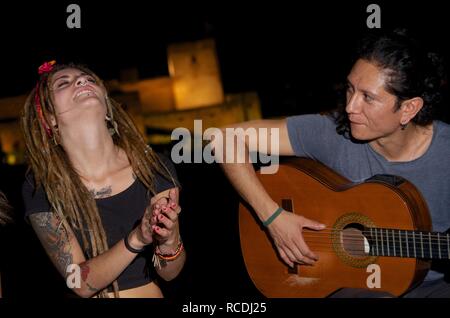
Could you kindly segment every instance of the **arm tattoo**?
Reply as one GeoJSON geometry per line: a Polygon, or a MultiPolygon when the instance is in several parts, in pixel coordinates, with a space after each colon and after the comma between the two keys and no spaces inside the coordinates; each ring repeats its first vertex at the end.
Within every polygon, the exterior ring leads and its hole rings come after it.
{"type": "Polygon", "coordinates": [[[85,263],[80,264],[81,273],[81,277],[83,281],[86,285],[88,287],[89,291],[96,292],[100,291],[99,290],[88,283],[87,280],[90,270],[90,268],[87,262],[83,262],[85,263]]]}
{"type": "Polygon", "coordinates": [[[112,191],[112,187],[111,186],[107,186],[97,191],[94,189],[90,189],[89,191],[95,199],[108,197],[111,195],[112,191]]]}
{"type": "Polygon", "coordinates": [[[44,212],[31,215],[30,218],[31,222],[35,224],[35,231],[43,243],[44,247],[51,258],[53,260],[64,277],[67,275],[66,270],[69,265],[73,263],[73,257],[71,252],[70,237],[66,229],[61,223],[60,219],[56,214],[49,212],[44,212]]]}

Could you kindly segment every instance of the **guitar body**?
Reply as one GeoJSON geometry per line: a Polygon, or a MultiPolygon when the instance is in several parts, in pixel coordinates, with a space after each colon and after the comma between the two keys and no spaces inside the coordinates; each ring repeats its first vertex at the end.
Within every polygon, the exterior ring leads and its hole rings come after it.
{"type": "MultiPolygon", "coordinates": [[[[295,159],[280,165],[279,170],[276,174],[257,174],[263,185],[273,199],[288,211],[325,224],[328,229],[323,231],[303,230],[304,239],[310,248],[320,258],[314,266],[297,265],[291,270],[279,257],[270,236],[252,210],[245,204],[240,204],[239,213],[240,237],[243,256],[247,270],[256,287],[267,297],[325,297],[342,288],[360,288],[369,289],[373,268],[374,264],[379,266],[379,285],[372,290],[388,292],[398,297],[422,281],[428,270],[430,262],[416,258],[377,256],[352,251],[353,230],[359,233],[365,228],[386,228],[390,229],[431,231],[431,222],[427,207],[421,195],[412,184],[403,179],[397,184],[390,184],[384,181],[373,180],[358,184],[354,184],[320,163],[307,159],[295,159]]],[[[363,238],[358,244],[359,251],[366,251],[363,238]]]]}

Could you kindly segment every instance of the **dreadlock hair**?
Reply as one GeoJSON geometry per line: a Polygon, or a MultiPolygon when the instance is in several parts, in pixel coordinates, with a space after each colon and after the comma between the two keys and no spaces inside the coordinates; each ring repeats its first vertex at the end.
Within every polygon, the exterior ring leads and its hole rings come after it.
{"type": "Polygon", "coordinates": [[[9,205],[7,200],[4,194],[0,190],[0,225],[6,224],[7,222],[11,220],[9,213],[11,209],[10,205],[9,205]]]}
{"type": "MultiPolygon", "coordinates": [[[[36,189],[42,186],[47,195],[53,211],[61,221],[60,225],[64,226],[64,219],[74,229],[78,230],[81,235],[82,242],[80,242],[88,259],[98,256],[108,250],[107,240],[103,225],[93,196],[82,182],[79,175],[73,166],[63,147],[55,140],[59,136],[56,126],[52,127],[50,119],[51,115],[57,118],[51,92],[52,77],[56,72],[68,68],[75,68],[93,77],[101,87],[105,88],[99,77],[85,66],[74,64],[57,64],[51,71],[40,76],[39,85],[32,90],[25,103],[21,120],[21,127],[26,145],[29,165],[33,174],[36,189]],[[42,117],[38,114],[35,97],[37,93],[40,101],[42,112],[42,117]],[[52,134],[45,130],[50,129],[52,134]]],[[[156,172],[177,184],[167,168],[155,152],[148,146],[129,116],[123,109],[120,104],[107,97],[106,100],[108,121],[114,124],[116,132],[112,137],[114,144],[124,150],[131,164],[133,171],[150,193],[155,194],[154,183],[156,172]]],[[[117,280],[112,283],[115,297],[119,297],[117,280]]],[[[98,297],[108,297],[107,287],[97,294],[98,297]]],[[[64,231],[59,225],[58,231],[64,231]]]]}

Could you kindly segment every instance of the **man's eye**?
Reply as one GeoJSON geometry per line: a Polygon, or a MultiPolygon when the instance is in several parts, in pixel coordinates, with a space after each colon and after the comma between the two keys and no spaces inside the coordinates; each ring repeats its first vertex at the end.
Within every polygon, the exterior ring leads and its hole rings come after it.
{"type": "Polygon", "coordinates": [[[365,94],[364,95],[364,99],[368,102],[370,102],[374,100],[374,98],[369,95],[365,94]]]}
{"type": "Polygon", "coordinates": [[[96,83],[96,80],[93,78],[88,78],[88,81],[92,83],[96,83]]]}

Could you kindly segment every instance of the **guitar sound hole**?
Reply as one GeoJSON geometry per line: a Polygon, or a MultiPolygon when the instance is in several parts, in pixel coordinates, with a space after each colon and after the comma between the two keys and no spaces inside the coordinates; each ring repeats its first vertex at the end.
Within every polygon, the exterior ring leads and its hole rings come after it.
{"type": "Polygon", "coordinates": [[[352,256],[357,257],[364,257],[368,255],[369,251],[369,244],[367,238],[363,234],[364,227],[359,224],[348,224],[341,232],[341,238],[340,236],[341,243],[345,251],[352,256]]]}

